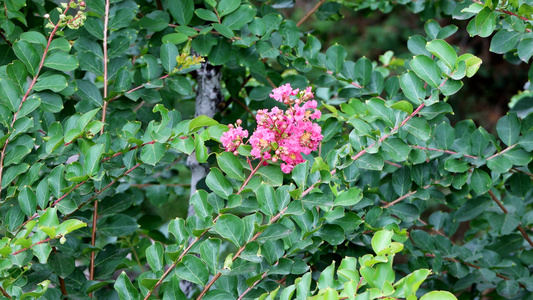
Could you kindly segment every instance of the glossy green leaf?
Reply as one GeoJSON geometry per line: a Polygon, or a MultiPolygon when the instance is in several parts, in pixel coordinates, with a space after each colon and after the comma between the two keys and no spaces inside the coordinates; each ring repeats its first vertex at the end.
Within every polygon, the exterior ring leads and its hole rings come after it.
{"type": "Polygon", "coordinates": [[[114,289],[118,292],[120,299],[134,300],[141,299],[141,296],[138,290],[134,287],[129,278],[124,271],[119,275],[114,285],[114,289]]]}
{"type": "Polygon", "coordinates": [[[256,194],[258,203],[259,203],[259,207],[262,212],[268,216],[272,216],[276,214],[278,206],[276,196],[274,190],[272,186],[262,183],[257,190],[256,194]]]}
{"type": "Polygon", "coordinates": [[[40,61],[40,56],[36,49],[28,42],[24,40],[19,40],[13,44],[13,50],[15,54],[26,66],[29,73],[34,76],[36,76],[40,61]]]}
{"type": "Polygon", "coordinates": [[[211,172],[207,175],[206,179],[206,183],[209,188],[218,195],[226,200],[233,193],[233,189],[231,183],[229,182],[218,168],[211,168],[211,172]]]}
{"type": "Polygon", "coordinates": [[[521,126],[520,121],[515,113],[511,113],[504,116],[498,120],[496,128],[499,137],[505,145],[510,146],[515,144],[518,140],[520,134],[521,126]]]}
{"type": "Polygon", "coordinates": [[[445,63],[449,68],[453,69],[455,65],[456,61],[458,57],[456,51],[446,41],[442,40],[432,40],[426,44],[426,49],[445,63]]]}
{"type": "Polygon", "coordinates": [[[244,236],[244,224],[242,220],[236,216],[231,214],[222,214],[219,218],[214,227],[214,230],[221,236],[229,240],[238,247],[242,245],[244,236]]]}
{"type": "Polygon", "coordinates": [[[441,79],[440,74],[440,70],[435,62],[430,58],[424,55],[418,55],[411,60],[409,65],[416,74],[419,77],[426,82],[431,86],[436,88],[440,85],[441,79]]]}
{"type": "Polygon", "coordinates": [[[44,66],[50,68],[61,71],[70,71],[75,70],[78,66],[78,61],[76,57],[71,55],[66,54],[61,52],[54,52],[47,57],[44,63],[44,66]]]}

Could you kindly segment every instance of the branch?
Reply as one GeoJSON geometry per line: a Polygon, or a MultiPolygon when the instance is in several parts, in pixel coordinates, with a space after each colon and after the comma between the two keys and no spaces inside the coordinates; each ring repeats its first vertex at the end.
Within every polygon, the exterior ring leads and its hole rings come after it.
{"type": "MultiPolygon", "coordinates": [[[[57,31],[59,27],[60,23],[59,21],[55,26],[50,35],[37,70],[35,75],[26,92],[23,97],[19,106],[16,112],[14,113],[12,122],[10,127],[12,128],[15,122],[24,102],[26,101],[36,82],[42,68],[48,52],[51,42],[57,31]]],[[[2,181],[3,167],[4,160],[7,147],[10,141],[9,137],[5,143],[0,154],[0,182],[2,181]]],[[[66,8],[63,13],[64,15],[69,11],[70,5],[74,0],[70,0],[66,8]]],[[[0,193],[2,192],[2,188],[0,185],[0,193]]],[[[7,15],[7,9],[6,12],[7,15]]]]}
{"type": "Polygon", "coordinates": [[[367,150],[377,144],[375,143],[380,143],[395,133],[400,128],[405,125],[406,122],[420,112],[421,109],[425,107],[424,103],[421,104],[421,105],[417,107],[415,111],[410,115],[404,119],[401,123],[392,129],[390,133],[383,136],[377,141],[373,143],[352,157],[352,161],[353,159],[354,161],[358,159],[363,155],[367,153],[367,150]]]}
{"type": "Polygon", "coordinates": [[[427,147],[412,145],[410,146],[413,148],[415,148],[423,150],[434,151],[441,152],[454,155],[458,154],[468,158],[479,159],[477,158],[479,157],[466,154],[463,154],[449,150],[440,149],[427,147]]]}
{"type": "Polygon", "coordinates": [[[298,27],[299,27],[319,8],[322,4],[326,2],[326,0],[320,0],[317,4],[300,19],[296,25],[298,27]]]}
{"type": "MultiPolygon", "coordinates": [[[[495,201],[502,211],[506,214],[508,214],[508,211],[491,190],[488,191],[493,201],[495,201]]],[[[533,242],[529,237],[521,225],[518,225],[518,228],[525,240],[529,243],[532,248],[533,246],[533,242]]]]}
{"type": "Polygon", "coordinates": [[[12,298],[2,286],[0,284],[0,290],[3,295],[9,299],[13,299],[12,298]]]}
{"type": "MultiPolygon", "coordinates": [[[[392,206],[411,196],[417,192],[418,191],[412,191],[406,194],[383,206],[383,208],[387,208],[392,206]]],[[[422,189],[426,189],[430,187],[434,184],[436,184],[443,180],[447,179],[445,178],[441,178],[443,179],[440,179],[423,187],[422,188],[422,189]]]]}
{"type": "MultiPolygon", "coordinates": [[[[102,118],[101,120],[103,124],[100,134],[104,133],[106,114],[108,102],[107,98],[108,94],[108,67],[107,38],[109,13],[110,5],[109,0],[106,0],[105,7],[104,23],[103,40],[103,44],[104,66],[104,94],[103,96],[104,100],[102,112],[102,118]]],[[[91,257],[92,259],[94,255],[92,253],[91,257]]]]}
{"type": "Polygon", "coordinates": [[[512,145],[508,147],[500,152],[493,155],[486,159],[487,161],[492,159],[512,149],[517,146],[517,144],[513,144],[515,145],[512,145]]]}
{"type": "Polygon", "coordinates": [[[45,243],[51,240],[51,238],[47,238],[47,239],[37,242],[26,248],[24,248],[13,253],[12,254],[13,256],[21,253],[32,248],[33,247],[37,245],[45,243]]]}

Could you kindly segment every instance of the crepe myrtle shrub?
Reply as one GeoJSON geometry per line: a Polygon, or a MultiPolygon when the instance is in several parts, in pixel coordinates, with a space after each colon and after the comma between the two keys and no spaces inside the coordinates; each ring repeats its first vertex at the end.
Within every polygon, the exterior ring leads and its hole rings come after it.
{"type": "Polygon", "coordinates": [[[533,299],[532,185],[533,116],[530,90],[516,91],[508,114],[499,119],[493,134],[469,120],[449,121],[453,108],[448,102],[483,65],[477,54],[445,41],[459,30],[456,25],[440,26],[459,19],[469,34],[490,40],[490,50],[515,64],[529,62],[533,52],[531,3],[524,1],[343,1],[319,1],[300,17],[292,11],[293,1],[189,0],[87,0],[83,1],[5,0],[0,7],[0,299],[496,299],[533,299]],[[331,20],[331,28],[343,22],[340,10],[378,10],[392,15],[394,6],[405,6],[424,28],[406,42],[409,53],[386,52],[375,61],[348,53],[344,46],[319,40],[313,34],[314,19],[331,20]]]}

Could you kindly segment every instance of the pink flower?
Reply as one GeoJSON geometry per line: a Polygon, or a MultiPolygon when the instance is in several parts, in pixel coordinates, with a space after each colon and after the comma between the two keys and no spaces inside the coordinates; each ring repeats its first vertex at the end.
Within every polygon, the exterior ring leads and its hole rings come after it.
{"type": "MultiPolygon", "coordinates": [[[[248,141],[252,147],[251,154],[254,158],[262,159],[265,164],[269,159],[274,163],[281,159],[281,170],[285,173],[289,173],[298,164],[305,162],[302,153],[307,155],[316,150],[322,140],[321,127],[312,121],[321,118],[321,112],[317,109],[317,102],[312,100],[314,96],[310,87],[299,93],[298,89],[293,90],[289,83],[273,90],[269,97],[286,104],[290,107],[285,112],[276,106],[270,111],[266,109],[258,110],[256,117],[257,127],[248,141]],[[299,94],[299,99],[291,97],[299,94]]],[[[222,135],[221,142],[227,151],[235,151],[242,142],[242,138],[247,137],[249,133],[240,127],[242,121],[238,120],[236,129],[230,124],[230,130],[222,135]]]]}
{"type": "Polygon", "coordinates": [[[293,90],[290,85],[289,83],[286,84],[277,88],[273,89],[271,94],[269,96],[277,101],[284,103],[290,100],[290,96],[298,95],[299,89],[297,89],[293,90]]]}
{"type": "Polygon", "coordinates": [[[222,144],[226,149],[226,151],[234,152],[242,142],[242,139],[248,137],[248,131],[239,126],[235,127],[231,124],[227,127],[231,128],[229,130],[223,133],[220,139],[221,140],[222,144]]]}

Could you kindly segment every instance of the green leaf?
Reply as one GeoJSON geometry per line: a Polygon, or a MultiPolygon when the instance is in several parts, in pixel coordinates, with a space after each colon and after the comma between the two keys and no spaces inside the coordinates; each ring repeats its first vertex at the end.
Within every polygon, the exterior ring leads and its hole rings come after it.
{"type": "Polygon", "coordinates": [[[168,43],[166,43],[161,46],[161,51],[160,55],[161,63],[164,69],[168,72],[170,72],[176,67],[177,63],[176,58],[179,54],[179,52],[177,48],[174,44],[168,43]]]}
{"type": "Polygon", "coordinates": [[[413,111],[413,107],[410,102],[403,100],[399,100],[401,101],[396,102],[389,107],[400,110],[405,112],[410,115],[413,111]]]}
{"type": "Polygon", "coordinates": [[[54,52],[47,57],[44,63],[44,66],[50,68],[61,71],[70,71],[74,70],[78,68],[78,59],[74,56],[64,53],[57,51],[59,52],[54,52]]]}
{"type": "Polygon", "coordinates": [[[395,137],[391,137],[391,138],[386,139],[382,142],[383,146],[383,148],[392,159],[397,162],[401,162],[406,161],[408,157],[411,150],[411,147],[410,147],[402,140],[395,137]]]}
{"type": "Polygon", "coordinates": [[[185,255],[180,263],[176,267],[176,273],[179,277],[183,279],[199,285],[204,286],[207,282],[209,278],[209,272],[207,268],[201,259],[193,255],[185,255]]]}
{"type": "Polygon", "coordinates": [[[457,80],[448,79],[444,84],[444,85],[440,87],[440,91],[442,92],[444,96],[450,96],[456,93],[462,88],[464,82],[457,80]]]}
{"type": "Polygon", "coordinates": [[[424,231],[420,230],[412,230],[410,236],[412,240],[421,250],[430,252],[434,250],[435,248],[434,244],[433,239],[430,234],[424,231]]]}
{"type": "Polygon", "coordinates": [[[400,196],[402,196],[406,194],[410,191],[412,184],[412,182],[410,170],[408,167],[402,167],[394,172],[392,175],[392,183],[394,191],[400,196]]]}
{"type": "Polygon", "coordinates": [[[380,255],[384,250],[388,249],[391,244],[391,240],[394,233],[391,231],[385,230],[381,230],[377,232],[376,232],[372,238],[371,242],[372,248],[377,255],[380,255]]]}
{"type": "Polygon", "coordinates": [[[139,23],[140,27],[148,30],[158,32],[156,31],[161,31],[165,29],[169,26],[170,17],[167,12],[157,10],[149,13],[142,18],[139,23]]]}
{"type": "Polygon", "coordinates": [[[188,25],[191,20],[193,16],[194,8],[194,0],[181,0],[179,1],[175,1],[171,3],[173,4],[168,6],[168,9],[173,18],[181,25],[188,25]]]}
{"type": "Polygon", "coordinates": [[[105,216],[98,221],[98,229],[101,234],[111,236],[126,236],[131,234],[136,231],[139,227],[135,219],[129,216],[122,214],[115,214],[113,215],[105,216]]]}
{"type": "Polygon", "coordinates": [[[112,15],[109,20],[109,29],[119,29],[128,26],[137,13],[135,9],[124,7],[126,8],[116,10],[116,11],[115,15],[112,15]]]}
{"type": "Polygon", "coordinates": [[[393,111],[389,108],[385,106],[385,102],[382,100],[378,98],[372,98],[366,102],[366,105],[370,113],[375,116],[379,118],[385,122],[387,126],[392,127],[394,127],[395,121],[396,123],[396,118],[393,111]]]}
{"type": "Polygon", "coordinates": [[[5,157],[4,163],[4,167],[6,167],[12,164],[18,164],[25,156],[31,152],[31,149],[29,148],[25,145],[16,145],[16,146],[10,149],[7,153],[5,157]]]}
{"type": "Polygon", "coordinates": [[[242,165],[234,154],[226,151],[218,155],[217,156],[217,162],[219,167],[226,173],[228,177],[235,179],[244,181],[245,179],[242,165]]]}
{"type": "Polygon", "coordinates": [[[291,234],[293,230],[284,225],[277,223],[273,223],[268,226],[261,234],[256,240],[260,242],[271,241],[279,239],[286,237],[291,234]]]}
{"type": "Polygon", "coordinates": [[[262,212],[268,216],[272,216],[276,214],[278,210],[277,209],[278,205],[276,197],[274,190],[272,186],[265,184],[263,181],[256,192],[257,200],[259,204],[259,208],[262,212]]]}
{"type": "Polygon", "coordinates": [[[18,89],[14,83],[10,79],[0,78],[0,101],[6,105],[13,113],[19,110],[20,104],[22,99],[18,89]]]}
{"type": "Polygon", "coordinates": [[[400,86],[402,89],[405,96],[415,104],[420,104],[425,99],[426,95],[426,91],[424,87],[424,82],[413,72],[409,71],[400,77],[400,86]]]}
{"type": "Polygon", "coordinates": [[[473,190],[478,194],[483,194],[487,192],[491,187],[492,186],[492,182],[490,177],[485,171],[477,169],[475,169],[472,174],[470,180],[470,184],[473,190]]]}
{"type": "Polygon", "coordinates": [[[142,148],[140,158],[142,161],[148,164],[153,165],[155,166],[164,155],[166,150],[166,148],[165,144],[154,142],[156,143],[144,145],[142,148]]]}
{"type": "Polygon", "coordinates": [[[13,45],[13,50],[15,54],[26,66],[29,73],[34,76],[37,74],[37,70],[40,62],[40,56],[36,49],[28,42],[23,40],[18,40],[13,45]]]}
{"type": "Polygon", "coordinates": [[[87,175],[89,176],[93,176],[97,174],[99,172],[100,160],[102,154],[104,149],[104,145],[102,144],[96,144],[90,148],[89,149],[86,155],[84,163],[84,169],[87,175]]]}
{"type": "Polygon", "coordinates": [[[521,40],[518,46],[517,50],[519,58],[523,61],[527,63],[533,54],[533,38],[526,38],[521,40]]]}
{"type": "Polygon", "coordinates": [[[78,89],[75,94],[77,96],[82,100],[86,100],[91,102],[97,107],[101,107],[103,104],[103,99],[98,89],[92,82],[85,80],[76,80],[76,84],[78,88],[78,89]]]}
{"type": "Polygon", "coordinates": [[[239,30],[245,25],[251,22],[254,18],[256,14],[257,10],[255,7],[250,4],[242,4],[238,9],[230,14],[223,18],[222,24],[228,27],[233,30],[239,30]]]}
{"type": "Polygon", "coordinates": [[[426,49],[445,63],[450,69],[454,68],[456,61],[458,57],[456,51],[446,41],[442,40],[434,40],[426,43],[426,49]]]}
{"type": "Polygon", "coordinates": [[[452,293],[445,291],[431,291],[420,298],[420,300],[457,300],[457,299],[452,293]]]}
{"type": "Polygon", "coordinates": [[[496,24],[496,19],[497,15],[495,11],[488,7],[483,8],[475,18],[475,26],[477,33],[480,37],[486,37],[490,36],[493,32],[495,28],[496,24]]]}
{"type": "Polygon", "coordinates": [[[244,224],[242,220],[236,216],[231,214],[224,214],[219,217],[213,229],[221,236],[226,239],[230,241],[238,247],[243,244],[244,234],[244,224]]]}
{"type": "MultiPolygon", "coordinates": [[[[217,22],[219,21],[216,15],[213,11],[205,9],[196,9],[195,12],[196,15],[201,19],[213,22],[217,22]]],[[[240,3],[239,4],[240,6],[240,3]]]]}
{"type": "Polygon", "coordinates": [[[493,37],[490,44],[490,51],[499,54],[503,54],[517,48],[516,47],[522,33],[514,31],[510,31],[502,29],[497,32],[493,37]]]}
{"type": "Polygon", "coordinates": [[[12,182],[21,174],[25,172],[29,169],[29,165],[24,163],[14,166],[13,166],[5,170],[5,172],[2,177],[1,185],[2,189],[6,188],[12,182]]]}
{"type": "Polygon", "coordinates": [[[145,80],[150,81],[155,79],[160,75],[162,71],[160,66],[156,58],[152,55],[147,54],[142,56],[142,60],[144,61],[146,65],[145,66],[141,68],[141,73],[142,75],[145,80]]]}
{"type": "Polygon", "coordinates": [[[216,238],[209,238],[202,243],[200,247],[200,252],[202,260],[206,262],[207,267],[209,268],[210,272],[214,274],[218,269],[220,249],[221,244],[221,240],[216,238]]]}
{"type": "Polygon", "coordinates": [[[134,300],[141,299],[141,296],[138,290],[134,287],[129,278],[123,270],[122,272],[117,279],[114,285],[114,289],[118,292],[120,299],[129,300],[134,300]]]}
{"type": "MultiPolygon", "coordinates": [[[[168,43],[177,44],[175,45],[180,44],[188,40],[188,36],[182,33],[171,33],[164,36],[163,35],[162,41],[164,44],[168,43]]],[[[194,39],[193,42],[194,44],[194,39]]]]}
{"type": "Polygon", "coordinates": [[[533,131],[528,131],[527,133],[519,138],[518,144],[525,150],[529,152],[533,151],[533,131]]]}
{"type": "Polygon", "coordinates": [[[494,157],[494,158],[487,161],[487,166],[493,171],[499,173],[505,173],[509,171],[509,170],[513,165],[513,163],[507,157],[499,155],[501,156],[499,156],[494,157]]]}
{"type": "Polygon", "coordinates": [[[193,205],[195,211],[197,215],[201,218],[205,218],[212,215],[213,211],[211,206],[208,202],[208,194],[206,191],[202,190],[197,190],[192,196],[190,200],[190,204],[193,205]]]}
{"type": "Polygon", "coordinates": [[[339,206],[351,206],[356,204],[361,200],[363,196],[360,189],[358,188],[351,188],[345,191],[344,191],[337,196],[334,201],[334,205],[339,206]]]}
{"type": "Polygon", "coordinates": [[[212,24],[212,25],[218,33],[227,38],[232,38],[236,35],[235,34],[232,29],[225,25],[217,23],[212,24]]]}
{"type": "MultiPolygon", "coordinates": [[[[241,0],[222,0],[218,3],[217,8],[217,10],[219,14],[220,18],[231,13],[236,10],[240,6],[241,2],[241,0]]],[[[215,21],[213,22],[217,22],[219,21],[215,21]]]]}
{"type": "Polygon", "coordinates": [[[458,160],[451,158],[445,161],[445,170],[446,170],[453,173],[462,173],[467,171],[470,167],[470,165],[465,161],[458,160]]]}
{"type": "Polygon", "coordinates": [[[211,118],[204,115],[200,115],[192,120],[189,124],[189,132],[192,132],[197,130],[205,126],[207,126],[218,125],[219,123],[211,118]]]}
{"type": "Polygon", "coordinates": [[[372,66],[372,64],[370,60],[365,57],[361,57],[363,58],[358,59],[356,63],[354,68],[355,78],[362,86],[365,86],[369,84],[371,80],[372,66]]]}
{"type": "Polygon", "coordinates": [[[424,141],[429,139],[430,137],[431,130],[427,122],[424,118],[416,117],[414,117],[407,121],[402,128],[411,134],[424,141]]]}
{"type": "Polygon", "coordinates": [[[366,153],[360,157],[359,158],[356,162],[357,166],[358,167],[362,169],[373,170],[378,170],[376,171],[382,170],[384,165],[384,161],[383,157],[379,154],[370,154],[366,153]]]}
{"type": "Polygon", "coordinates": [[[334,74],[338,74],[342,70],[344,62],[344,60],[347,54],[345,48],[340,45],[336,44],[328,48],[326,52],[326,64],[327,68],[333,72],[334,74]]]}
{"type": "Polygon", "coordinates": [[[431,86],[437,88],[440,84],[441,79],[440,74],[440,70],[435,62],[430,58],[424,55],[418,55],[413,58],[410,62],[410,66],[416,74],[419,77],[426,82],[431,86]]]}
{"type": "Polygon", "coordinates": [[[230,182],[229,182],[218,168],[211,168],[211,172],[207,176],[205,181],[208,187],[214,192],[222,198],[227,199],[233,192],[233,188],[230,182]]]}
{"type": "Polygon", "coordinates": [[[148,263],[150,267],[153,272],[156,272],[162,269],[163,269],[164,265],[165,265],[164,260],[164,248],[162,244],[158,242],[155,242],[155,243],[149,246],[146,250],[146,258],[148,263]]]}
{"type": "Polygon", "coordinates": [[[186,297],[180,288],[180,281],[176,273],[172,275],[169,281],[166,286],[165,292],[163,296],[163,300],[184,300],[188,299],[186,297]]]}
{"type": "Polygon", "coordinates": [[[48,264],[51,268],[59,277],[63,278],[67,278],[76,268],[75,263],[75,257],[66,254],[61,252],[57,252],[52,255],[48,261],[48,264]]]}
{"type": "Polygon", "coordinates": [[[59,92],[65,89],[68,85],[68,84],[64,76],[58,75],[53,75],[43,78],[39,77],[39,78],[33,89],[36,91],[40,91],[48,89],[53,91],[54,92],[59,92]]]}
{"type": "Polygon", "coordinates": [[[509,113],[498,120],[496,128],[499,137],[505,145],[510,146],[516,144],[518,140],[520,134],[521,126],[520,121],[515,113],[509,113]]]}
{"type": "Polygon", "coordinates": [[[37,205],[36,196],[35,194],[29,187],[25,186],[20,192],[18,198],[18,202],[22,211],[25,215],[29,217],[35,214],[36,209],[37,205]]]}
{"type": "Polygon", "coordinates": [[[257,174],[261,175],[262,180],[267,184],[271,185],[272,186],[278,186],[282,185],[283,181],[283,174],[279,166],[271,165],[267,165],[269,166],[263,166],[258,169],[257,174]]]}

